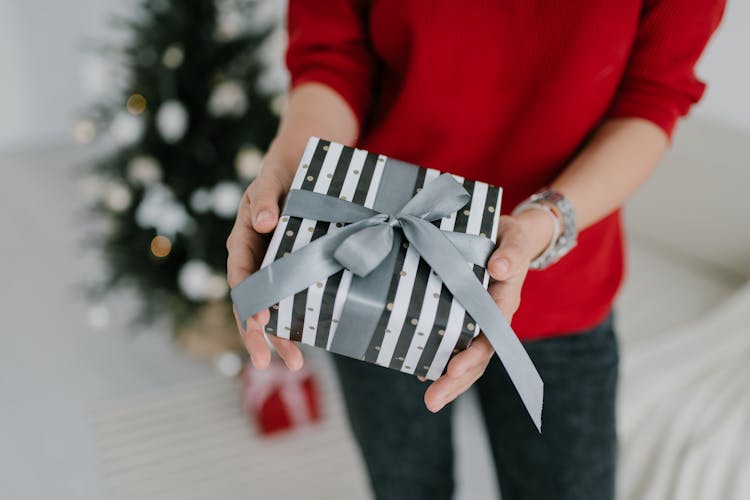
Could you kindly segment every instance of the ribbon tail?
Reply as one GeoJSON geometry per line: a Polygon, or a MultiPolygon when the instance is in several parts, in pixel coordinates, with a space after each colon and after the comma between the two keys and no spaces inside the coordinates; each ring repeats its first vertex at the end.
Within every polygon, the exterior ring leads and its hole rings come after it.
{"type": "Polygon", "coordinates": [[[347,238],[361,229],[379,223],[379,220],[365,219],[322,237],[257,271],[252,274],[232,289],[230,294],[243,327],[246,328],[246,321],[254,314],[308,287],[317,281],[325,279],[344,268],[333,256],[335,249],[347,238]]]}
{"type": "Polygon", "coordinates": [[[506,370],[531,418],[537,428],[541,433],[541,416],[543,400],[543,382],[526,351],[494,301],[466,265],[455,265],[464,260],[460,252],[442,232],[430,223],[412,216],[407,216],[402,219],[402,228],[407,239],[439,276],[448,289],[474,319],[492,345],[506,370]]]}

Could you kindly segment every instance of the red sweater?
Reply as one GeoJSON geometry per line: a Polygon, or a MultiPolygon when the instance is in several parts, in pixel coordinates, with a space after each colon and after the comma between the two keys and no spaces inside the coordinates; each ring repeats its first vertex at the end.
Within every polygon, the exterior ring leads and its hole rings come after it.
{"type": "MultiPolygon", "coordinates": [[[[587,137],[608,117],[639,117],[652,121],[670,135],[676,122],[701,97],[705,85],[694,76],[694,65],[723,14],[724,0],[630,0],[616,1],[570,0],[549,3],[535,0],[370,0],[290,0],[288,20],[289,38],[287,61],[294,87],[304,82],[320,82],[335,90],[347,101],[362,125],[359,147],[407,161],[503,186],[503,213],[509,213],[520,201],[552,181],[586,142],[587,137]]],[[[513,319],[514,330],[524,339],[554,336],[590,327],[606,317],[624,275],[623,236],[619,210],[580,233],[578,246],[559,262],[544,271],[529,271],[522,293],[521,305],[513,319]]]]}

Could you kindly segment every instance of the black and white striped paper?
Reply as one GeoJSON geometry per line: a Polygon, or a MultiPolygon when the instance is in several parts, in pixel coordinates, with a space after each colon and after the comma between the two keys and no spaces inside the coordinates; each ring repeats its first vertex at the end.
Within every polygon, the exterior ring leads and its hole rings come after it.
{"type": "MultiPolygon", "coordinates": [[[[405,242],[400,250],[388,293],[387,301],[365,356],[366,361],[435,380],[442,374],[451,356],[464,349],[479,332],[473,320],[442,283],[440,279],[412,247],[405,242]]],[[[311,137],[305,150],[291,187],[329,195],[372,208],[379,189],[387,189],[381,182],[383,169],[388,167],[388,157],[311,137]]],[[[337,327],[352,277],[351,272],[344,270],[272,306],[270,321],[265,329],[267,333],[330,350],[333,335],[357,334],[362,332],[337,332],[337,327]]],[[[460,211],[435,222],[441,229],[485,236],[496,242],[502,189],[482,182],[469,180],[454,175],[472,197],[470,203],[460,211]]],[[[271,239],[262,267],[338,228],[334,224],[295,217],[283,216],[271,239]]],[[[441,171],[413,166],[419,171],[413,190],[414,194],[426,183],[440,175],[441,171]]],[[[471,265],[475,274],[486,288],[490,279],[484,267],[471,265]]]]}

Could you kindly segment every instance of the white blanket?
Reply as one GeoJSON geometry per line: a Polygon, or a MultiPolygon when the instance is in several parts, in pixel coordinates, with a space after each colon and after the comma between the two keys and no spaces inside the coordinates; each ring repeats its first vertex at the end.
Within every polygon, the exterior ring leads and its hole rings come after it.
{"type": "Polygon", "coordinates": [[[620,500],[750,500],[750,348],[750,282],[712,312],[693,322],[652,338],[644,338],[628,346],[623,359],[619,419],[621,445],[618,490],[620,500]]]}

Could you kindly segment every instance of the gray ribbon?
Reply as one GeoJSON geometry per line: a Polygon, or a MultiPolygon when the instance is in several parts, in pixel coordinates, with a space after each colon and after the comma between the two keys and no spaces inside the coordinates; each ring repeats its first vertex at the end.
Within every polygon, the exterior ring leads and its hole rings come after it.
{"type": "MultiPolygon", "coordinates": [[[[437,274],[456,299],[474,319],[492,345],[516,388],[537,429],[541,430],[541,414],[543,395],[543,382],[525,350],[496,304],[471,271],[462,261],[484,266],[495,245],[487,238],[441,230],[430,223],[457,211],[469,202],[471,196],[450,174],[443,174],[427,184],[395,213],[384,213],[322,194],[301,190],[292,190],[287,198],[284,214],[328,222],[349,224],[322,237],[257,271],[232,289],[231,295],[243,325],[254,314],[346,268],[353,273],[352,285],[358,280],[371,280],[383,285],[382,275],[392,275],[392,269],[373,272],[380,266],[391,265],[402,234],[437,274]]],[[[374,331],[356,335],[338,330],[332,341],[331,351],[362,359],[374,331]]],[[[383,311],[385,298],[374,293],[367,306],[383,311]]],[[[346,305],[339,326],[348,322],[346,305]]]]}

